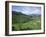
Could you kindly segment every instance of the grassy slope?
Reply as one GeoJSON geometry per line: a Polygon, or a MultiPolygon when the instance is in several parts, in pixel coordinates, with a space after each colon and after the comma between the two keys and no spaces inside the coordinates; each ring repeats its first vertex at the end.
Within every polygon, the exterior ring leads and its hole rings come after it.
{"type": "Polygon", "coordinates": [[[22,14],[22,15],[17,13],[17,15],[14,15],[15,13],[13,15],[12,22],[13,20],[12,25],[13,23],[12,28],[13,31],[26,30],[36,30],[41,28],[40,25],[41,25],[40,22],[40,17],[34,17],[33,15],[33,17],[22,14]]]}

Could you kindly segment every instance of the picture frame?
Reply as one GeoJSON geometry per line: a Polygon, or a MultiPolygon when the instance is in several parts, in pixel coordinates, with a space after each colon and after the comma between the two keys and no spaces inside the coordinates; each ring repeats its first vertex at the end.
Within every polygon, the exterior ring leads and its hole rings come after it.
{"type": "Polygon", "coordinates": [[[37,3],[37,2],[20,2],[20,1],[5,1],[5,34],[6,36],[16,36],[16,35],[18,36],[19,35],[45,34],[45,3],[37,3]],[[24,20],[24,24],[22,20],[24,20]],[[17,11],[16,13],[15,11],[17,11]],[[37,24],[39,25],[37,26],[37,24]],[[33,11],[35,11],[33,12],[33,11]],[[28,12],[30,12],[28,13],[28,12]],[[26,20],[26,19],[28,19],[26,20]],[[25,21],[27,21],[25,22],[25,21]],[[22,24],[20,25],[20,24],[22,24]],[[39,12],[39,13],[38,12],[39,12]],[[22,17],[21,16],[22,16],[22,17]],[[23,18],[23,19],[22,18],[23,18]],[[24,18],[25,18],[25,19],[24,18]],[[30,19],[29,18],[30,18],[30,19]],[[31,18],[32,18],[32,19],[31,18]],[[38,18],[39,18],[39,19],[38,18]],[[19,20],[18,19],[19,19],[19,20]],[[22,19],[22,20],[21,19],[22,19]],[[36,19],[37,19],[37,20],[36,19]],[[18,21],[17,20],[18,20],[18,21]],[[21,20],[21,21],[20,20],[21,20]],[[30,21],[31,20],[31,21],[30,21]],[[30,23],[29,23],[30,22],[30,23]],[[14,24],[15,24],[15,25],[14,24]],[[18,26],[19,25],[19,26],[18,26]],[[21,25],[22,25],[22,26],[21,25]],[[28,25],[28,26],[27,26],[28,25]],[[31,26],[30,25],[31,25],[31,26]],[[33,26],[32,26],[33,25],[33,26]]]}

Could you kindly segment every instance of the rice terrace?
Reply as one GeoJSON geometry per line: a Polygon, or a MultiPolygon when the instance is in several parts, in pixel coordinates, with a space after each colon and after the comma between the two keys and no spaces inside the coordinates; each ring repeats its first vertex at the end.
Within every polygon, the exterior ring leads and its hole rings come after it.
{"type": "Polygon", "coordinates": [[[12,31],[17,31],[30,30],[37,30],[41,29],[41,7],[28,6],[12,6],[12,31]]]}

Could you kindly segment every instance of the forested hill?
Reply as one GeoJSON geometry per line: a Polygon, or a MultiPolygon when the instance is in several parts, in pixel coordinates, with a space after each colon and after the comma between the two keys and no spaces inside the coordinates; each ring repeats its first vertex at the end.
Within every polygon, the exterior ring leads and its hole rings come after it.
{"type": "Polygon", "coordinates": [[[26,15],[20,12],[14,11],[12,11],[12,19],[13,23],[22,23],[27,22],[32,20],[32,18],[31,20],[32,16],[26,15]]]}
{"type": "Polygon", "coordinates": [[[15,15],[25,15],[23,13],[15,11],[12,11],[12,14],[15,15]]]}

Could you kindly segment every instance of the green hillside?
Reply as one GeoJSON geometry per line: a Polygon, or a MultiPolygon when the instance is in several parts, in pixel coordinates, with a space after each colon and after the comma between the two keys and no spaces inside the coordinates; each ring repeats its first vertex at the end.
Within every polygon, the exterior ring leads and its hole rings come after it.
{"type": "Polygon", "coordinates": [[[16,31],[25,30],[36,30],[41,29],[41,20],[40,15],[35,15],[35,17],[33,13],[33,15],[26,15],[20,12],[12,11],[12,31],[16,31]]]}

